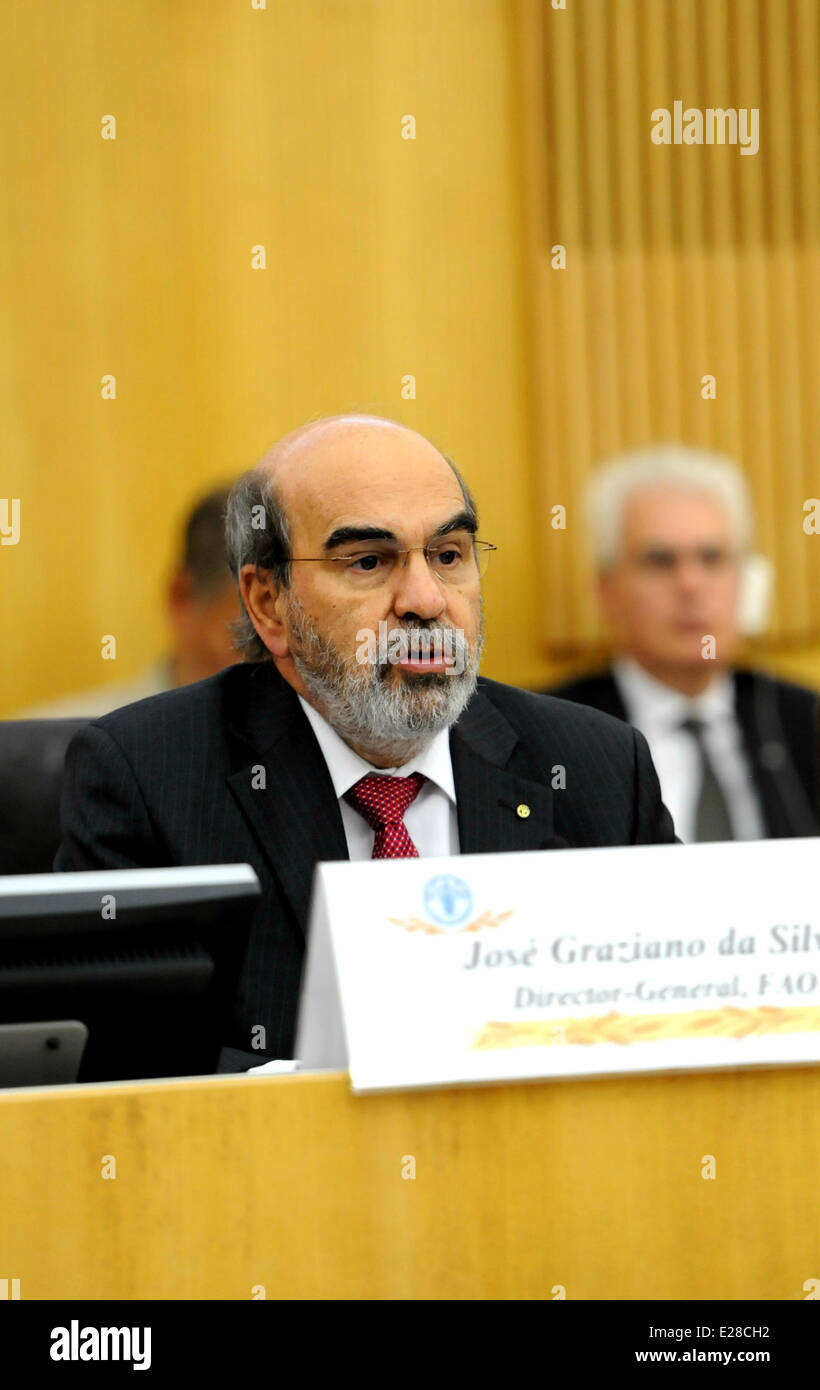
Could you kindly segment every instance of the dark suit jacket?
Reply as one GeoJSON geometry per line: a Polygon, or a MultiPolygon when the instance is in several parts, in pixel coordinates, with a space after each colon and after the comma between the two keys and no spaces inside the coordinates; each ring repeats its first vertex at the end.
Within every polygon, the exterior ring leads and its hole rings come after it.
{"type": "MultiPolygon", "coordinates": [[[[811,690],[753,671],[737,669],[732,673],[735,693],[735,711],[759,798],[769,838],[820,835],[820,698],[811,690]]],[[[592,707],[625,721],[628,714],[610,669],[552,688],[548,694],[592,707]]]]}
{"type": "MultiPolygon", "coordinates": [[[[254,1024],[266,1027],[266,1053],[250,1052],[245,1065],[292,1055],[312,877],[316,862],[348,858],[341,814],[326,763],[297,697],[269,661],[232,666],[215,677],[123,707],[85,726],[69,745],[61,811],[64,838],[54,863],[57,871],[238,862],[251,863],[263,889],[255,913],[228,1046],[248,1053],[254,1024]],[[254,789],[251,779],[265,768],[266,790],[254,789]]],[[[674,841],[674,832],[644,738],[631,728],[591,710],[480,679],[479,688],[450,735],[461,851],[465,853],[674,841]],[[528,819],[516,814],[520,802],[532,808],[528,819]],[[552,791],[552,780],[565,780],[565,789],[552,791]]]]}

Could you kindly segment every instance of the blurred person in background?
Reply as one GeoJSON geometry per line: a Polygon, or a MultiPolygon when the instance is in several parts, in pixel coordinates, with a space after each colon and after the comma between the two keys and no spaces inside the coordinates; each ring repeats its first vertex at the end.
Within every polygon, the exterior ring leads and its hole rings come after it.
{"type": "Polygon", "coordinates": [[[817,693],[732,664],[740,634],[744,578],[752,578],[752,505],[742,470],[722,455],[666,444],[617,457],[594,472],[586,495],[597,576],[597,598],[615,639],[615,656],[610,668],[550,689],[547,693],[588,705],[630,722],[645,735],[677,833],[684,842],[817,835],[820,831],[817,795],[817,693]]]}
{"type": "Polygon", "coordinates": [[[172,636],[169,652],[133,679],[72,694],[22,710],[16,718],[53,718],[96,717],[134,701],[208,677],[241,659],[233,645],[233,634],[229,624],[238,620],[240,613],[235,584],[229,566],[225,541],[225,508],[231,487],[225,485],[208,493],[196,503],[184,524],[181,552],[165,591],[166,615],[172,636]]]}

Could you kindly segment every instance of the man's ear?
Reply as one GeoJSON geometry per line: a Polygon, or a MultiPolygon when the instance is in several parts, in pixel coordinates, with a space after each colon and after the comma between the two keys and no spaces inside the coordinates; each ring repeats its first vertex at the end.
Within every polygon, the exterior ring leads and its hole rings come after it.
{"type": "Polygon", "coordinates": [[[618,640],[623,633],[624,619],[624,590],[621,572],[615,567],[599,570],[596,575],[596,590],[599,608],[608,637],[618,640]]]}
{"type": "Polygon", "coordinates": [[[169,618],[172,626],[178,628],[185,623],[191,608],[193,593],[193,587],[190,574],[179,566],[172,574],[167,581],[166,592],[166,605],[169,618]]]}
{"type": "Polygon", "coordinates": [[[604,616],[611,621],[612,609],[612,589],[610,573],[605,570],[597,570],[595,577],[595,592],[599,608],[604,616]]]}
{"type": "Polygon", "coordinates": [[[259,638],[275,659],[289,656],[289,645],[287,633],[281,614],[282,605],[282,594],[280,586],[274,581],[272,572],[249,563],[240,569],[238,581],[240,595],[259,638]]]}

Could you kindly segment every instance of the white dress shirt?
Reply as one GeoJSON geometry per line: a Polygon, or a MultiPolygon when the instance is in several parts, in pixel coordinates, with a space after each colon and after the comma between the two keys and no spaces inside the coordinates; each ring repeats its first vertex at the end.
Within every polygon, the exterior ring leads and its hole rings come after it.
{"type": "Polygon", "coordinates": [[[657,680],[632,659],[624,658],[613,663],[613,674],[630,720],[646,737],[661,786],[663,799],[672,816],[678,837],[686,843],[694,841],[697,803],[701,778],[701,764],[697,744],[692,734],[680,728],[681,721],[692,716],[702,721],[704,743],[727,804],[734,837],[739,840],[766,838],[765,823],[734,708],[734,685],[730,674],[718,674],[702,693],[692,699],[657,680]]]}
{"type": "Polygon", "coordinates": [[[350,860],[366,860],[371,859],[375,833],[364,818],[344,799],[344,793],[363,777],[373,773],[405,777],[414,772],[422,773],[427,779],[404,815],[404,824],[421,857],[440,857],[459,853],[459,845],[455,788],[447,729],[433,736],[422,751],[402,767],[385,769],[376,768],[358,755],[308,702],[299,696],[301,705],[311,724],[326,762],[339,803],[350,860]]]}

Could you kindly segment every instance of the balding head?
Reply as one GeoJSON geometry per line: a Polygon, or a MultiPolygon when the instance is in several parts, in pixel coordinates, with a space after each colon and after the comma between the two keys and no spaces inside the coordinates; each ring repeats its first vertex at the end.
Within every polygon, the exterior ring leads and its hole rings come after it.
{"type": "Polygon", "coordinates": [[[368,441],[389,441],[401,435],[410,436],[425,450],[430,450],[442,457],[424,437],[416,431],[398,422],[377,415],[360,412],[350,412],[309,421],[286,434],[271,447],[255,467],[264,473],[278,486],[287,486],[287,479],[296,477],[313,466],[319,467],[330,458],[343,455],[353,462],[357,454],[357,444],[366,446],[368,441]]]}

